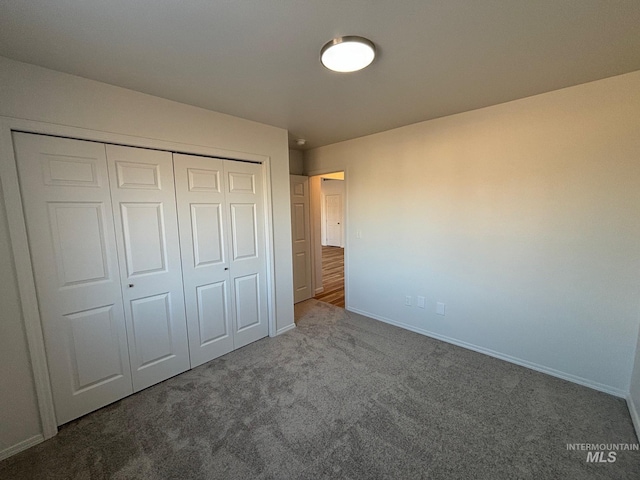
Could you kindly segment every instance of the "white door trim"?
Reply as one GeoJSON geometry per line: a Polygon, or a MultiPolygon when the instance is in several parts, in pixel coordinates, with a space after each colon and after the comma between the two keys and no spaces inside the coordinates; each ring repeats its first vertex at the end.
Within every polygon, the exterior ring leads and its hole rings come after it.
{"type": "Polygon", "coordinates": [[[57,425],[49,376],[36,292],[25,221],[19,187],[18,176],[10,123],[3,119],[0,129],[0,178],[5,204],[11,245],[18,284],[19,295],[33,375],[44,439],[50,438],[57,434],[57,425]]]}
{"type": "Polygon", "coordinates": [[[32,265],[27,239],[26,225],[23,211],[11,131],[21,131],[29,133],[51,135],[93,141],[176,152],[257,162],[262,164],[265,199],[264,206],[265,219],[266,247],[269,256],[267,264],[267,274],[269,281],[267,287],[269,336],[276,336],[275,287],[275,277],[271,180],[271,170],[270,157],[263,155],[141,137],[8,117],[0,115],[0,179],[7,216],[8,227],[18,284],[19,295],[33,375],[44,439],[52,438],[58,431],[48,370],[32,265]]]}
{"type": "MultiPolygon", "coordinates": [[[[328,168],[309,171],[304,174],[310,177],[338,172],[344,172],[343,218],[344,227],[343,232],[344,256],[345,303],[345,309],[349,311],[350,307],[349,263],[350,255],[349,253],[352,245],[351,240],[350,231],[358,231],[352,228],[352,220],[349,215],[349,170],[347,166],[344,167],[328,168]]],[[[316,251],[315,242],[312,242],[312,277],[315,279],[316,268],[322,268],[317,266],[315,261],[316,251]]],[[[315,227],[312,224],[312,234],[315,227]]]]}

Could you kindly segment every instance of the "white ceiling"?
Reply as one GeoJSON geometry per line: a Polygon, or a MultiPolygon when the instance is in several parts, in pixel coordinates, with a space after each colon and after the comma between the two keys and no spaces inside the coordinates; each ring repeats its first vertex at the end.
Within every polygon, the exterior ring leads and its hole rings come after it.
{"type": "Polygon", "coordinates": [[[640,69],[640,0],[170,0],[3,0],[0,4],[0,55],[190,104],[288,129],[292,138],[307,138],[307,148],[324,145],[429,119],[457,113],[640,69]],[[362,35],[376,43],[380,55],[370,67],[355,74],[337,74],[324,69],[319,62],[320,47],[338,35],[362,35]]]}

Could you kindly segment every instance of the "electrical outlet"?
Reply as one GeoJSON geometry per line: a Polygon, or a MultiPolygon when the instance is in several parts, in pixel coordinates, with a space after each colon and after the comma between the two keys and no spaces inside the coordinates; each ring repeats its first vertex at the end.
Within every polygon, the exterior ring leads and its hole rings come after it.
{"type": "Polygon", "coordinates": [[[417,299],[417,307],[425,309],[425,297],[423,296],[418,296],[417,299]]]}
{"type": "Polygon", "coordinates": [[[405,305],[408,306],[412,306],[412,297],[407,295],[406,297],[405,295],[405,305]]]}
{"type": "Polygon", "coordinates": [[[444,316],[445,314],[445,309],[446,307],[444,303],[438,302],[436,306],[436,314],[444,316]]]}

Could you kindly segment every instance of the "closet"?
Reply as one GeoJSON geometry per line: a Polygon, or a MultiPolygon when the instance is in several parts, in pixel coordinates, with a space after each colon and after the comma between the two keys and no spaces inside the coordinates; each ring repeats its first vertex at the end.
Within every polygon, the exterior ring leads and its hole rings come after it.
{"type": "Polygon", "coordinates": [[[268,334],[264,213],[261,165],[87,141],[14,132],[13,138],[48,364],[57,421],[59,425],[263,337],[268,334]]]}

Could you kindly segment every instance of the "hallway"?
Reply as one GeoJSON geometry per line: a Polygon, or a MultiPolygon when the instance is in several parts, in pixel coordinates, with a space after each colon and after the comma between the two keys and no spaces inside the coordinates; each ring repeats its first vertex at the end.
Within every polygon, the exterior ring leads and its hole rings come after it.
{"type": "Polygon", "coordinates": [[[345,307],[344,272],[344,249],[339,247],[322,246],[322,270],[323,292],[313,298],[344,308],[345,307]]]}

